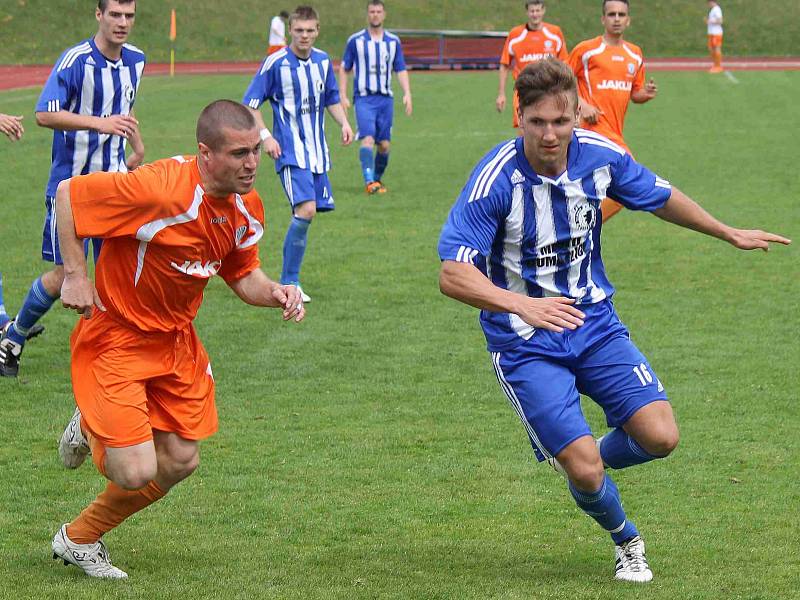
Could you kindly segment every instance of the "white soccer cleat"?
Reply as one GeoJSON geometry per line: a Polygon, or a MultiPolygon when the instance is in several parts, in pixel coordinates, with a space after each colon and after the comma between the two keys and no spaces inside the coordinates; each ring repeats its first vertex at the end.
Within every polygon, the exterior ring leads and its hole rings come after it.
{"type": "Polygon", "coordinates": [[[615,579],[625,581],[639,583],[645,583],[653,580],[653,574],[649,567],[645,554],[645,546],[643,541],[640,536],[635,536],[629,540],[615,547],[616,558],[615,571],[615,579]]]}
{"type": "Polygon", "coordinates": [[[67,535],[66,530],[67,524],[64,524],[53,538],[52,544],[53,558],[63,560],[65,565],[71,564],[77,566],[83,570],[85,574],[91,577],[113,579],[127,579],[127,573],[112,565],[102,538],[93,544],[78,544],[71,541],[67,535]]]}
{"type": "Polygon", "coordinates": [[[72,417],[61,436],[58,447],[58,451],[62,462],[66,468],[74,469],[80,466],[90,452],[90,448],[87,441],[82,433],[80,426],[81,414],[80,410],[77,406],[72,417]]]}

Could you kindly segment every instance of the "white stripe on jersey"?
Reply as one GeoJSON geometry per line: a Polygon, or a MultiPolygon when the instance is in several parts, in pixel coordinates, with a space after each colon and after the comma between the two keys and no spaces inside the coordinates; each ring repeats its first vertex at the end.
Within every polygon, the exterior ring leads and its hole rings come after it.
{"type": "MultiPolygon", "coordinates": [[[[525,204],[524,199],[524,190],[522,184],[517,184],[512,191],[512,198],[510,210],[505,221],[505,236],[503,242],[503,266],[508,290],[526,296],[528,295],[527,286],[522,275],[522,243],[524,231],[525,204]]],[[[527,340],[534,334],[535,329],[514,313],[508,313],[511,326],[517,335],[527,340]]]]}
{"type": "Polygon", "coordinates": [[[287,54],[287,49],[284,47],[266,58],[258,74],[262,74],[265,72],[278,60],[285,57],[287,54]]]}
{"type": "Polygon", "coordinates": [[[90,54],[92,50],[91,45],[87,41],[66,52],[62,60],[57,69],[59,71],[72,66],[77,57],[86,54],[90,54]]]}
{"type": "Polygon", "coordinates": [[[528,32],[527,28],[523,28],[522,32],[515,38],[509,42],[508,47],[508,52],[510,56],[514,56],[513,47],[515,44],[525,39],[528,32]]]}
{"type": "Polygon", "coordinates": [[[672,189],[671,185],[668,181],[656,176],[656,179],[655,186],[664,188],[668,189],[672,189]]]}
{"type": "Polygon", "coordinates": [[[253,230],[253,234],[248,238],[241,241],[237,244],[237,249],[245,249],[257,243],[261,238],[263,234],[263,226],[249,214],[243,201],[240,195],[236,193],[235,198],[235,203],[238,210],[244,215],[247,220],[249,228],[253,230]]]}
{"type": "Polygon", "coordinates": [[[620,153],[624,154],[627,152],[620,145],[614,142],[607,137],[594,131],[589,130],[580,128],[575,128],[575,134],[580,138],[589,138],[604,142],[613,146],[620,153]]]}
{"type": "Polygon", "coordinates": [[[631,49],[628,45],[623,42],[622,45],[623,48],[628,55],[637,62],[640,68],[642,64],[642,58],[631,49]]]}
{"type": "Polygon", "coordinates": [[[477,178],[468,201],[469,202],[488,196],[488,189],[485,190],[486,181],[491,177],[495,169],[499,172],[510,157],[515,156],[516,152],[515,147],[515,141],[513,140],[507,143],[498,150],[493,159],[486,164],[477,178]]]}
{"type": "MultiPolygon", "coordinates": [[[[557,236],[553,212],[550,183],[533,185],[533,196],[536,220],[536,248],[541,248],[554,244],[557,240],[557,236]]],[[[560,296],[555,283],[555,274],[557,270],[557,265],[546,265],[541,267],[537,267],[535,281],[540,286],[545,297],[560,296]]]]}
{"type": "Polygon", "coordinates": [[[474,264],[474,260],[478,254],[478,250],[473,249],[469,247],[464,246],[460,246],[459,250],[456,257],[456,262],[461,262],[465,263],[474,264]]]}
{"type": "Polygon", "coordinates": [[[366,42],[363,38],[356,39],[356,52],[358,63],[358,90],[359,94],[366,94],[367,86],[367,76],[368,70],[365,58],[364,46],[366,42]]]}
{"type": "Polygon", "coordinates": [[[319,172],[320,167],[316,150],[314,137],[310,133],[314,132],[311,115],[309,110],[311,106],[311,99],[309,95],[309,82],[304,68],[302,65],[296,69],[300,91],[300,118],[303,130],[306,134],[304,144],[300,146],[302,152],[304,150],[308,157],[308,168],[313,172],[319,172]]]}
{"type": "MultiPolygon", "coordinates": [[[[372,43],[367,43],[366,46],[367,51],[366,54],[366,58],[368,65],[376,64],[377,59],[376,54],[376,45],[372,43]]],[[[377,89],[378,85],[378,75],[377,70],[372,73],[372,69],[368,69],[368,89],[371,90],[377,89]]]]}
{"type": "Polygon", "coordinates": [[[579,143],[584,144],[595,145],[601,147],[603,147],[616,152],[622,155],[626,154],[626,152],[618,146],[609,141],[605,141],[599,140],[593,138],[585,137],[578,136],[579,143]]]}
{"type": "Polygon", "coordinates": [[[513,408],[520,418],[530,438],[541,453],[546,459],[552,458],[552,456],[543,446],[536,432],[526,417],[523,410],[520,402],[510,383],[506,379],[500,366],[500,352],[491,353],[493,364],[498,381],[513,408]]]}
{"type": "MultiPolygon", "coordinates": [[[[288,64],[284,64],[280,66],[280,80],[283,93],[283,100],[282,104],[285,111],[288,115],[288,119],[292,136],[293,146],[296,161],[298,167],[304,169],[308,167],[305,155],[303,151],[303,142],[300,136],[299,127],[297,121],[293,116],[296,112],[296,102],[292,74],[293,68],[288,64]]],[[[282,113],[281,120],[285,122],[282,113]]]]}
{"type": "Polygon", "coordinates": [[[594,56],[602,53],[607,48],[604,41],[598,48],[585,52],[581,57],[584,68],[584,75],[589,93],[590,97],[594,96],[593,95],[592,88],[589,73],[589,68],[588,64],[590,59],[594,56]]]}
{"type": "Polygon", "coordinates": [[[561,38],[557,35],[551,32],[548,28],[543,26],[542,29],[543,34],[548,38],[554,41],[556,45],[556,54],[561,50],[562,44],[561,38]]]}
{"type": "Polygon", "coordinates": [[[328,149],[323,136],[323,129],[321,121],[324,117],[324,108],[322,104],[323,93],[327,72],[330,67],[330,61],[325,60],[320,63],[311,63],[310,65],[312,90],[314,94],[314,102],[315,112],[309,115],[312,119],[314,135],[314,145],[319,167],[318,173],[325,173],[325,165],[329,164],[329,158],[328,149]]]}
{"type": "MultiPolygon", "coordinates": [[[[585,227],[581,228],[573,216],[580,214],[584,214],[588,211],[594,211],[583,190],[581,178],[575,181],[567,179],[561,186],[566,196],[567,214],[569,221],[571,239],[581,239],[581,247],[585,245],[585,238],[591,234],[591,230],[585,227]]],[[[582,289],[578,286],[582,264],[590,257],[583,255],[577,257],[570,263],[567,275],[568,295],[580,301],[585,292],[593,288],[592,281],[587,281],[586,287],[582,289]]],[[[569,246],[571,252],[573,247],[569,246]]]]}
{"type": "Polygon", "coordinates": [[[143,225],[138,229],[135,237],[140,241],[137,256],[137,267],[134,281],[134,285],[137,285],[143,269],[144,260],[149,242],[161,231],[168,227],[196,220],[199,213],[199,208],[202,203],[204,191],[200,185],[196,186],[193,202],[190,207],[186,212],[176,216],[159,219],[143,225]]]}
{"type": "MultiPolygon", "coordinates": [[[[88,64],[84,64],[84,70],[83,83],[82,87],[78,114],[85,115],[93,115],[94,94],[95,90],[94,79],[94,67],[88,64]]],[[[74,151],[72,161],[72,176],[80,175],[82,170],[88,159],[89,130],[76,130],[74,140],[74,151]]]]}

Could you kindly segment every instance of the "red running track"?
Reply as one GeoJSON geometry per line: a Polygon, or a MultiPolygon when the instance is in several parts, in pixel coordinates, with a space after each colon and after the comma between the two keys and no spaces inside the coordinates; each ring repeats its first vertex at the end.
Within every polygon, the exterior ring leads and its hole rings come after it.
{"type": "MultiPolygon", "coordinates": [[[[0,90],[6,90],[29,87],[38,87],[43,85],[52,69],[52,65],[0,65],[0,90]]],[[[768,70],[772,71],[793,70],[800,70],[800,57],[731,57],[724,60],[725,70],[768,70]]],[[[178,63],[175,68],[176,74],[182,75],[193,74],[254,74],[260,63],[256,62],[209,62],[207,63],[178,63]]],[[[705,58],[654,58],[646,60],[647,69],[651,71],[701,71],[709,69],[712,64],[705,58]]],[[[169,75],[169,65],[164,63],[147,64],[146,75],[169,75]]],[[[433,65],[431,70],[451,70],[450,65],[433,65]]]]}

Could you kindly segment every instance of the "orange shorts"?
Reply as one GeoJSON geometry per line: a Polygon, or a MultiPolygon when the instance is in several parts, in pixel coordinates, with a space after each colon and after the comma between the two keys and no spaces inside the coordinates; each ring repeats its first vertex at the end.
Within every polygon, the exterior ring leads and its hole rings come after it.
{"type": "Polygon", "coordinates": [[[173,432],[188,440],[199,440],[214,434],[218,427],[214,383],[208,356],[192,325],[179,332],[145,332],[128,327],[114,320],[106,313],[96,311],[90,320],[80,319],[70,338],[72,358],[71,367],[74,396],[83,416],[83,423],[105,447],[126,447],[152,440],[154,430],[173,432]]]}
{"type": "Polygon", "coordinates": [[[707,35],[708,41],[707,41],[709,49],[714,49],[721,48],[723,40],[723,35],[707,35]]]}
{"type": "Polygon", "coordinates": [[[285,45],[269,45],[267,49],[267,55],[270,55],[282,49],[283,48],[287,46],[285,45]]]}

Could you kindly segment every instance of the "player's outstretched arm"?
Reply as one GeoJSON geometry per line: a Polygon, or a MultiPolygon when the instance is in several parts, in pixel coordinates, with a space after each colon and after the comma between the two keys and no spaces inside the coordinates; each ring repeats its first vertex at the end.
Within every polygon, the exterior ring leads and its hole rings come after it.
{"type": "Polygon", "coordinates": [[[716,219],[685,194],[673,186],[671,196],[664,206],[654,211],[655,215],[664,220],[726,241],[737,248],[745,250],[760,249],[768,252],[770,243],[790,244],[791,240],[781,236],[760,230],[744,230],[731,227],[716,219]]]}
{"type": "Polygon", "coordinates": [[[283,319],[286,321],[294,319],[295,322],[300,322],[305,317],[305,311],[298,288],[293,285],[283,285],[271,280],[261,269],[256,269],[244,277],[228,284],[241,300],[248,304],[255,306],[278,308],[283,308],[283,319]]]}
{"type": "Polygon", "coordinates": [[[138,122],[132,115],[111,115],[107,117],[99,117],[76,114],[64,110],[54,112],[36,112],[36,121],[39,126],[62,131],[79,130],[92,130],[102,133],[128,138],[138,128],[138,122]]]}
{"type": "Polygon", "coordinates": [[[575,329],[583,324],[584,313],[573,306],[574,300],[566,297],[533,298],[505,290],[494,285],[472,264],[446,260],[442,264],[439,281],[440,289],[443,294],[474,307],[495,312],[514,313],[531,326],[561,333],[565,329],[575,329]]]}
{"type": "Polygon", "coordinates": [[[328,106],[328,111],[334,119],[342,128],[342,142],[345,146],[350,144],[354,140],[354,135],[351,127],[348,121],[347,116],[341,102],[334,104],[328,106]]]}
{"type": "Polygon", "coordinates": [[[0,132],[7,136],[10,140],[15,141],[19,140],[24,133],[24,129],[22,123],[23,116],[13,116],[0,113],[0,132]]]}
{"type": "Polygon", "coordinates": [[[76,234],[72,210],[70,194],[70,179],[62,181],[58,186],[56,194],[56,209],[59,245],[63,261],[64,273],[64,280],[61,290],[61,299],[64,307],[75,310],[87,319],[91,318],[94,305],[102,311],[106,310],[98,294],[94,285],[88,277],[86,259],[83,248],[83,244],[76,234]]]}

